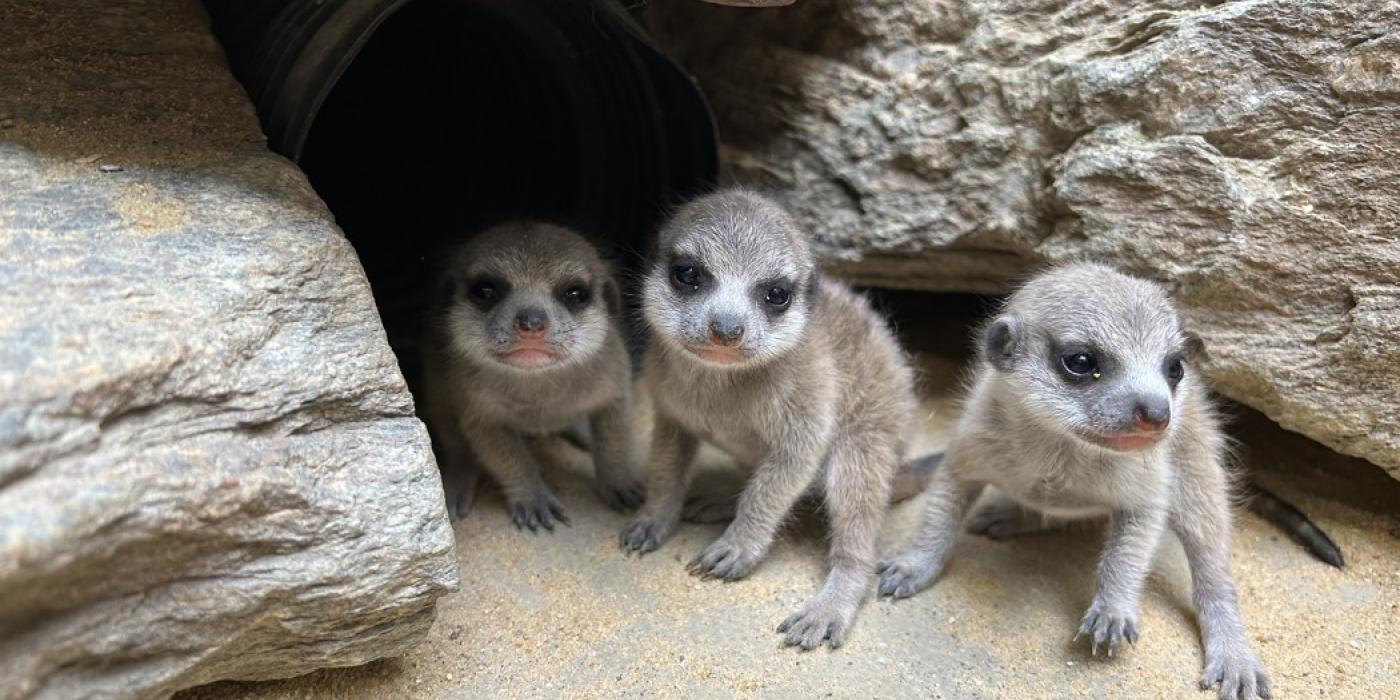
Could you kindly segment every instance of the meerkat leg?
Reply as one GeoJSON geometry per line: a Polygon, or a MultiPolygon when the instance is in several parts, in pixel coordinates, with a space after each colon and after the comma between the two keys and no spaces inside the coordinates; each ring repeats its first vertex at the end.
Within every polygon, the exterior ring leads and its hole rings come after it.
{"type": "Polygon", "coordinates": [[[924,519],[913,545],[904,552],[879,564],[879,595],[900,598],[909,597],[929,586],[942,570],[952,550],[967,511],[983,490],[984,484],[963,482],[955,476],[955,453],[950,452],[940,467],[933,475],[927,491],[924,519]]]}
{"type": "Polygon", "coordinates": [[[465,518],[469,512],[479,486],[481,470],[474,460],[467,444],[457,435],[443,435],[438,437],[437,445],[448,509],[451,516],[457,519],[465,518]]]}
{"type": "Polygon", "coordinates": [[[1220,698],[1249,700],[1256,697],[1271,697],[1270,679],[1254,652],[1245,634],[1234,587],[1228,571],[1228,547],[1218,543],[1210,543],[1198,532],[1190,533],[1191,525],[1179,529],[1179,536],[1184,544],[1191,570],[1194,601],[1205,651],[1205,668],[1200,684],[1203,690],[1218,685],[1220,698]]]}
{"type": "Polygon", "coordinates": [[[1134,645],[1139,637],[1138,620],[1139,601],[1165,526],[1166,507],[1135,511],[1115,511],[1111,516],[1107,543],[1101,555],[1098,569],[1096,591],[1090,607],[1083,617],[1075,638],[1089,636],[1092,653],[1096,655],[1100,646],[1104,646],[1109,657],[1124,640],[1134,645]]]}
{"type": "Polygon", "coordinates": [[[645,504],[619,534],[619,544],[625,552],[643,554],[656,550],[674,531],[679,521],[689,485],[692,465],[698,448],[698,439],[673,420],[657,412],[655,419],[650,466],[651,470],[646,489],[645,504]]]}
{"type": "Polygon", "coordinates": [[[966,521],[966,532],[987,537],[994,540],[1001,540],[1015,537],[1052,531],[1065,527],[1068,521],[1048,515],[1027,507],[1008,497],[999,494],[995,497],[976,508],[966,521]]]}
{"type": "Polygon", "coordinates": [[[443,398],[439,393],[430,390],[425,397],[423,408],[435,455],[439,463],[449,515],[460,520],[467,515],[474,500],[480,481],[481,471],[443,398]]]}
{"type": "Polygon", "coordinates": [[[780,452],[757,466],[741,494],[735,510],[735,516],[721,536],[697,555],[687,566],[692,574],[706,578],[718,578],[730,581],[741,579],[753,570],[771,545],[779,527],[796,502],[812,482],[821,460],[817,446],[809,441],[795,440],[777,440],[780,452]]]}
{"type": "Polygon", "coordinates": [[[776,630],[785,634],[784,643],[810,651],[826,641],[834,650],[843,644],[874,575],[876,559],[876,538],[888,507],[892,480],[878,475],[892,474],[898,461],[897,435],[885,435],[872,446],[870,436],[858,441],[848,437],[837,442],[829,460],[825,483],[825,504],[831,529],[830,572],[822,589],[799,610],[781,623],[776,630]]]}
{"type": "Polygon", "coordinates": [[[1200,684],[1203,690],[1218,685],[1220,698],[1233,700],[1271,697],[1270,680],[1246,636],[1234,586],[1229,572],[1230,518],[1223,475],[1198,488],[1181,488],[1178,493],[1179,505],[1171,520],[1171,527],[1181,542],[1190,568],[1193,600],[1201,632],[1205,659],[1205,669],[1200,684]]]}
{"type": "Polygon", "coordinates": [[[481,427],[469,429],[464,426],[468,441],[482,466],[502,488],[514,523],[520,529],[528,529],[536,533],[540,527],[552,532],[556,521],[568,525],[569,521],[562,506],[544,482],[528,442],[522,436],[501,428],[481,427]]]}
{"type": "Polygon", "coordinates": [[[592,454],[595,466],[595,491],[607,506],[615,510],[629,510],[638,507],[643,501],[643,487],[633,476],[629,469],[630,444],[628,440],[630,415],[626,399],[622,399],[597,411],[590,416],[589,424],[592,441],[592,454]]]}

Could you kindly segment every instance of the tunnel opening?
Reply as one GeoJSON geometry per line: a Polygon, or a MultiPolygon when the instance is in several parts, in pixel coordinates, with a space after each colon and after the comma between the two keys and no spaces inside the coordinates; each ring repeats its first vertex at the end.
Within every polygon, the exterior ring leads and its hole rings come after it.
{"type": "Polygon", "coordinates": [[[691,80],[652,46],[623,6],[612,0],[206,0],[211,21],[235,71],[254,101],[271,147],[299,164],[360,256],[391,342],[411,383],[417,372],[414,344],[422,329],[439,263],[447,247],[493,223],[526,217],[565,224],[589,237],[624,273],[638,264],[653,231],[669,207],[713,186],[719,166],[711,112],[691,80]]]}

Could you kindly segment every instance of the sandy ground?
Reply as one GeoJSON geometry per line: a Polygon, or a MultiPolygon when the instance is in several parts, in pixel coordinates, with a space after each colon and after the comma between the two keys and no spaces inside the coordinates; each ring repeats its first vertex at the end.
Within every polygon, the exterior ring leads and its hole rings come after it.
{"type": "MultiPolygon", "coordinates": [[[[456,524],[462,589],[441,602],[439,619],[425,642],[407,657],[276,682],[220,684],[188,692],[185,699],[564,697],[642,696],[731,697],[1215,697],[1196,690],[1201,658],[1183,557],[1174,541],[1163,549],[1143,603],[1142,642],[1113,659],[1095,658],[1070,638],[1090,598],[1100,525],[999,543],[968,535],[961,541],[948,570],[934,587],[905,602],[868,601],[845,647],[804,653],[781,647],[774,627],[816,590],[824,575],[824,525],[817,512],[796,516],[764,563],[746,580],[729,584],[688,576],[683,564],[723,530],[721,526],[685,525],[663,549],[640,560],[624,558],[615,542],[625,517],[604,508],[588,490],[587,464],[581,453],[572,453],[550,478],[573,519],[573,526],[542,536],[515,531],[495,490],[486,489],[469,518],[456,524]]],[[[1322,565],[1252,513],[1239,514],[1233,565],[1249,633],[1273,677],[1277,697],[1400,698],[1400,486],[1374,467],[1342,458],[1246,412],[1237,420],[1260,478],[1310,513],[1341,544],[1349,563],[1344,571],[1322,565]]],[[[940,447],[957,410],[952,391],[963,356],[935,351],[919,355],[928,388],[920,450],[940,447]]],[[[920,498],[894,507],[880,541],[883,553],[898,549],[918,526],[920,498]]],[[[722,471],[723,460],[710,454],[706,459],[722,471]]]]}

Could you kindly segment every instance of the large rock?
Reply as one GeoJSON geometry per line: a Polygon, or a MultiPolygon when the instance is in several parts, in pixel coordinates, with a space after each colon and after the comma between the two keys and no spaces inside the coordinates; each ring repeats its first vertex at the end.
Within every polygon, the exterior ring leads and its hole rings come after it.
{"type": "Polygon", "coordinates": [[[998,292],[1043,262],[1089,256],[1162,281],[1175,291],[1193,328],[1207,340],[1209,376],[1222,393],[1259,409],[1287,428],[1400,473],[1400,157],[1400,4],[1392,0],[1257,0],[1234,2],[1103,0],[1008,2],[988,0],[803,0],[789,9],[730,11],[697,3],[652,4],[651,25],[697,75],[715,105],[733,179],[777,189],[815,235],[830,266],[857,281],[897,287],[998,292]]]}
{"type": "Polygon", "coordinates": [[[155,697],[211,680],[282,677],[401,653],[425,634],[438,598],[457,584],[453,544],[429,443],[389,348],[357,257],[295,166],[266,151],[251,107],[227,70],[194,0],[7,2],[0,10],[0,521],[0,698],[155,697]]]}

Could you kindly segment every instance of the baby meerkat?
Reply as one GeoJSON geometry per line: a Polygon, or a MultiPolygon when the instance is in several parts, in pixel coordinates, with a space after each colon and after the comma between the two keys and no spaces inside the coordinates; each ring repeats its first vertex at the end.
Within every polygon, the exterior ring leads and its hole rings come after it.
{"type": "Polygon", "coordinates": [[[653,396],[655,421],[646,503],[619,536],[623,551],[645,553],[659,548],[681,520],[699,440],[713,443],[751,472],[726,531],[688,565],[693,574],[733,581],[749,574],[762,559],[795,502],[809,490],[822,494],[831,529],[830,575],[818,593],[778,627],[787,644],[812,649],[826,642],[834,649],[844,642],[875,573],[875,540],[890,501],[892,482],[901,466],[916,407],[912,369],[888,327],[860,295],[819,273],[805,237],[781,207],[750,191],[730,190],[703,197],[682,208],[660,233],[657,250],[643,283],[643,315],[651,332],[643,376],[653,396]]]}
{"type": "Polygon", "coordinates": [[[1226,467],[1227,443],[1203,380],[1185,360],[1189,340],[1167,295],[1156,285],[1095,264],[1071,264],[1042,273],[1019,289],[981,333],[980,366],[942,464],[928,486],[925,519],[912,549],[880,565],[880,594],[904,598],[928,586],[943,568],[968,508],[988,484],[1000,495],[972,517],[969,530],[998,537],[1044,530],[1054,519],[1109,515],[1108,539],[1099,562],[1095,595],[1077,630],[1095,653],[1103,646],[1110,656],[1122,642],[1137,643],[1139,599],[1164,530],[1170,529],[1180,539],[1190,567],[1194,602],[1206,654],[1202,689],[1218,684],[1221,699],[1269,697],[1269,680],[1246,636],[1229,569],[1231,480],[1226,467]]]}
{"type": "Polygon", "coordinates": [[[553,530],[555,521],[569,524],[565,511],[542,479],[536,438],[562,433],[587,421],[596,473],[595,490],[606,504],[616,509],[633,508],[642,501],[642,488],[628,470],[630,415],[630,362],[620,327],[620,299],[616,283],[594,247],[578,234],[556,225],[534,222],[513,222],[490,228],[452,253],[441,284],[442,306],[423,346],[425,412],[445,469],[464,484],[449,500],[458,518],[466,513],[475,491],[475,470],[478,465],[502,487],[515,525],[520,528],[553,530]]]}

